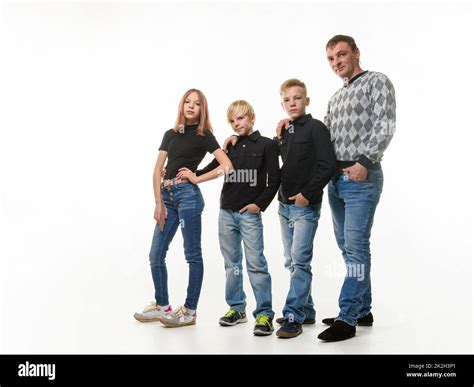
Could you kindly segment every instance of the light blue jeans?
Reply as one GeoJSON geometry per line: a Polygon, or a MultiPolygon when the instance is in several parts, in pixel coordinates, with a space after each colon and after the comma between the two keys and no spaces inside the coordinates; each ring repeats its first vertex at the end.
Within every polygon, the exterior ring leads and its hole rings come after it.
{"type": "Polygon", "coordinates": [[[368,170],[368,175],[366,180],[362,182],[356,182],[348,179],[347,175],[341,175],[331,181],[328,186],[329,202],[331,208],[334,230],[337,243],[342,253],[346,267],[346,276],[340,294],[339,301],[340,313],[336,319],[341,320],[351,325],[356,325],[358,318],[366,316],[370,312],[372,299],[370,273],[371,265],[370,238],[375,212],[383,187],[383,171],[379,170],[368,170]]]}
{"type": "Polygon", "coordinates": [[[221,209],[219,216],[219,238],[220,248],[224,259],[226,275],[225,299],[231,309],[241,312],[245,312],[246,304],[246,296],[243,288],[242,249],[242,241],[245,249],[246,266],[249,279],[256,301],[256,308],[253,312],[253,316],[266,315],[273,319],[271,284],[271,277],[268,271],[267,262],[264,255],[263,228],[261,214],[254,214],[248,211],[242,213],[221,209]]]}
{"type": "Polygon", "coordinates": [[[279,213],[284,251],[285,261],[285,266],[290,272],[290,286],[285,305],[283,309],[283,317],[288,320],[303,323],[306,318],[315,319],[316,313],[311,295],[312,272],[311,269],[311,263],[313,255],[313,241],[317,228],[320,215],[321,204],[311,205],[305,207],[286,204],[279,202],[279,213]]]}
{"type": "Polygon", "coordinates": [[[187,294],[184,306],[195,311],[197,307],[203,279],[203,263],[201,247],[201,216],[204,206],[204,201],[199,187],[188,182],[184,182],[162,189],[163,200],[169,213],[162,232],[157,224],[154,231],[151,249],[149,256],[151,269],[155,290],[155,299],[158,305],[169,305],[167,269],[165,259],[170,244],[178,228],[181,228],[184,241],[184,255],[189,267],[187,294]]]}

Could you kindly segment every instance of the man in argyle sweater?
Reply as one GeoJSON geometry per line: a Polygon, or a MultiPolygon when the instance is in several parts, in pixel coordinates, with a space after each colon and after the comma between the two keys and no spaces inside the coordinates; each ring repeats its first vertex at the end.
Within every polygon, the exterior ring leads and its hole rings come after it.
{"type": "Polygon", "coordinates": [[[344,86],[336,92],[329,102],[325,123],[329,130],[338,162],[336,174],[328,186],[328,194],[336,240],[344,258],[347,270],[339,299],[340,312],[336,318],[325,318],[322,322],[330,326],[317,337],[325,341],[339,341],[354,337],[357,325],[371,326],[373,323],[370,272],[371,259],[370,248],[370,236],[376,207],[382,191],[383,181],[381,162],[382,156],[394,134],[396,113],[395,92],[392,84],[385,74],[362,70],[359,63],[360,52],[351,36],[337,35],[328,41],[326,48],[328,61],[334,72],[344,80],[344,86]]]}

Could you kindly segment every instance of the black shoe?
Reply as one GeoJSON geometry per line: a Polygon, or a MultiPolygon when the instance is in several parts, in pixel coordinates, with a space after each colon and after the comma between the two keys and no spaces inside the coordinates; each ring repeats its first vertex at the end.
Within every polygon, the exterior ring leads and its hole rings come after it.
{"type": "MultiPolygon", "coordinates": [[[[316,320],[315,319],[307,318],[306,318],[302,324],[303,325],[308,325],[315,324],[316,320]]],[[[282,325],[285,319],[283,318],[285,317],[280,317],[275,320],[277,324],[282,325]]]]}
{"type": "Polygon", "coordinates": [[[234,326],[240,323],[242,323],[247,322],[246,313],[244,312],[240,312],[230,309],[224,316],[219,319],[219,324],[222,326],[234,326]]]}
{"type": "MultiPolygon", "coordinates": [[[[374,321],[373,316],[371,312],[369,312],[369,314],[365,316],[358,319],[357,320],[357,325],[360,326],[372,326],[374,321]]],[[[321,321],[326,325],[331,325],[334,323],[335,319],[336,318],[326,318],[321,321]]]]}
{"type": "Polygon", "coordinates": [[[254,329],[253,331],[254,335],[259,336],[266,336],[271,335],[274,330],[273,323],[272,325],[272,320],[273,319],[268,316],[264,315],[259,315],[256,319],[254,329]]]}
{"type": "Polygon", "coordinates": [[[331,326],[324,331],[318,335],[318,338],[325,341],[332,342],[340,341],[345,340],[351,338],[355,336],[356,328],[340,320],[336,320],[331,326]]]}
{"type": "Polygon", "coordinates": [[[285,320],[283,324],[280,328],[276,333],[277,336],[281,338],[291,338],[295,337],[299,335],[303,332],[302,324],[299,323],[295,321],[291,322],[289,320],[285,320]]]}

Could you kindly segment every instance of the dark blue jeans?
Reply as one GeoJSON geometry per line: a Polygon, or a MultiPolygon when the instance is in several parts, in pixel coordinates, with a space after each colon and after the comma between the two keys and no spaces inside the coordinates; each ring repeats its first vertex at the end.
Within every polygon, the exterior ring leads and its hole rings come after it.
{"type": "Polygon", "coordinates": [[[356,325],[357,319],[365,316],[370,312],[372,299],[370,273],[371,265],[370,238],[375,212],[383,187],[383,171],[379,170],[369,170],[367,178],[364,182],[356,182],[348,179],[347,175],[341,175],[331,181],[328,186],[329,202],[331,209],[335,236],[345,262],[347,271],[341,291],[339,299],[340,314],[337,318],[351,325],[356,325]]]}
{"type": "Polygon", "coordinates": [[[168,212],[168,216],[162,232],[156,224],[149,258],[155,290],[155,299],[158,305],[169,305],[167,269],[165,260],[169,245],[180,226],[184,241],[184,254],[189,267],[189,276],[186,300],[184,306],[193,310],[197,309],[203,278],[203,263],[201,247],[201,216],[204,206],[204,201],[198,186],[185,182],[162,189],[162,196],[168,212]]]}

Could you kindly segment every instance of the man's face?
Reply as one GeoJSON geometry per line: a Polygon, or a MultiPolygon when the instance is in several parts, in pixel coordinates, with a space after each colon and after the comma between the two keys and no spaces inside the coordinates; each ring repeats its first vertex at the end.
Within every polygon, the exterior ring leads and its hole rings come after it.
{"type": "Polygon", "coordinates": [[[360,53],[357,48],[354,52],[351,48],[348,43],[344,42],[339,42],[333,47],[327,49],[327,57],[329,64],[333,70],[339,77],[343,78],[348,78],[349,80],[360,71],[359,62],[360,53]]]}
{"type": "Polygon", "coordinates": [[[282,96],[282,106],[287,113],[289,118],[293,120],[305,114],[306,108],[309,104],[309,98],[307,97],[303,88],[299,86],[288,87],[283,93],[282,96]]]}

